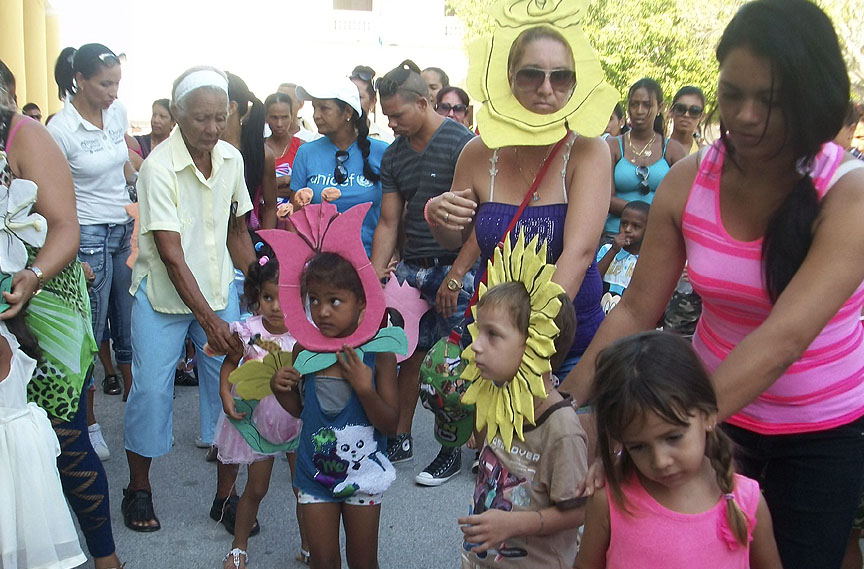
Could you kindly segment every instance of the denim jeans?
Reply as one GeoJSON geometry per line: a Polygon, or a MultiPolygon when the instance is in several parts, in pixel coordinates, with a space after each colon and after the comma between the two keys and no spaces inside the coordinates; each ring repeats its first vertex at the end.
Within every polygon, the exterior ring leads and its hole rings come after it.
{"type": "Polygon", "coordinates": [[[94,337],[100,342],[104,337],[106,320],[110,316],[115,355],[118,364],[132,363],[131,330],[131,319],[132,297],[129,292],[132,271],[126,264],[130,251],[130,243],[133,227],[133,221],[126,224],[111,224],[81,225],[80,230],[79,260],[89,264],[96,277],[89,290],[94,337]]]}
{"type": "Polygon", "coordinates": [[[421,296],[431,307],[422,317],[419,324],[419,335],[417,350],[425,351],[430,349],[438,340],[449,335],[453,328],[463,322],[466,309],[474,291],[474,276],[475,272],[473,268],[464,275],[462,282],[463,287],[458,295],[457,304],[457,310],[448,318],[443,317],[434,309],[438,290],[452,266],[446,265],[423,268],[403,261],[397,264],[395,274],[400,284],[407,281],[410,286],[420,291],[421,296]]]}
{"type": "Polygon", "coordinates": [[[824,431],[787,435],[763,435],[727,424],[724,429],[736,443],[736,457],[741,473],[759,481],[773,520],[774,532],[784,569],[839,569],[860,498],[864,476],[864,417],[845,425],[824,431]]]}

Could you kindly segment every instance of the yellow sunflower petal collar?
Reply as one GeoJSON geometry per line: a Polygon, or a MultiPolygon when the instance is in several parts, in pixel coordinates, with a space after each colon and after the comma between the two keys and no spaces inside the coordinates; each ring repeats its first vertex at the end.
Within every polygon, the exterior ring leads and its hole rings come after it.
{"type": "MultiPolygon", "coordinates": [[[[476,426],[479,431],[487,426],[487,438],[490,444],[498,432],[508,449],[511,445],[514,431],[520,440],[524,440],[523,423],[535,424],[534,409],[534,398],[546,398],[542,375],[552,372],[549,359],[555,352],[554,341],[560,332],[554,320],[561,308],[560,294],[565,292],[561,286],[551,281],[556,267],[546,263],[547,249],[545,240],[538,248],[538,237],[525,244],[524,233],[520,232],[516,244],[512,246],[510,234],[505,240],[503,249],[497,248],[489,262],[487,277],[488,286],[480,283],[478,298],[482,298],[488,289],[505,282],[521,282],[525,287],[531,300],[531,313],[525,351],[517,373],[513,380],[500,387],[490,380],[482,377],[475,363],[475,355],[470,345],[461,353],[466,365],[461,377],[471,383],[462,398],[463,403],[476,405],[476,426]]],[[[475,322],[467,326],[473,337],[477,337],[478,330],[475,322]]],[[[472,310],[476,322],[477,313],[475,305],[472,310]]]]}
{"type": "Polygon", "coordinates": [[[483,101],[477,118],[481,139],[490,148],[518,145],[548,145],[556,142],[565,136],[567,127],[584,136],[599,136],[604,130],[619,96],[616,90],[607,83],[596,53],[585,37],[581,27],[588,5],[588,0],[500,0],[490,8],[497,25],[492,35],[475,41],[469,47],[468,91],[473,99],[483,101]],[[551,115],[541,115],[525,109],[512,94],[508,74],[508,58],[511,46],[518,36],[525,30],[539,25],[548,26],[559,32],[567,40],[574,58],[577,83],[571,98],[562,109],[551,115]]]}

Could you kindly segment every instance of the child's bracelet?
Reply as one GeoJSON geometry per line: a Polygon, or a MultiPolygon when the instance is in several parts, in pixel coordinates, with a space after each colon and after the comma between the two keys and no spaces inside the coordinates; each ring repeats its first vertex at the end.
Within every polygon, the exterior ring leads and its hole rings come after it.
{"type": "Polygon", "coordinates": [[[426,203],[423,210],[423,216],[425,220],[430,227],[435,227],[439,224],[434,222],[429,218],[428,211],[431,202],[434,198],[429,198],[426,203]]]}
{"type": "Polygon", "coordinates": [[[539,516],[540,520],[540,526],[537,532],[537,535],[542,535],[542,534],[544,527],[544,519],[542,513],[542,511],[538,510],[537,512],[539,516]]]}

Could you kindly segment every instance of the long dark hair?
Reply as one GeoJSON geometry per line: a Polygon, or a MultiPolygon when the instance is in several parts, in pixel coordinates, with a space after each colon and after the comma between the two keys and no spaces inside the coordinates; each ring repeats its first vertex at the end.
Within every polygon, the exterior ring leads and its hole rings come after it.
{"type": "Polygon", "coordinates": [[[641,89],[645,89],[649,94],[649,98],[652,94],[656,98],[658,105],[658,113],[654,119],[653,130],[659,134],[664,138],[666,137],[665,130],[665,120],[661,109],[664,101],[664,95],[661,87],[657,81],[651,78],[646,77],[635,82],[630,88],[628,92],[628,105],[630,99],[636,90],[641,89]]]}
{"type": "Polygon", "coordinates": [[[80,72],[84,78],[88,79],[97,74],[104,68],[108,68],[120,63],[115,53],[102,44],[93,43],[83,45],[78,49],[68,47],[62,50],[56,61],[54,73],[56,83],[58,87],[58,96],[62,101],[69,95],[74,95],[77,91],[75,80],[75,75],[80,72]],[[116,58],[105,62],[99,57],[107,54],[116,58]]]}
{"type": "Polygon", "coordinates": [[[266,115],[266,110],[264,105],[249,89],[243,79],[229,72],[225,72],[228,78],[228,92],[229,102],[234,101],[238,107],[238,115],[241,120],[241,146],[240,150],[243,157],[245,182],[250,196],[253,201],[263,179],[264,171],[265,153],[263,133],[266,115]]]}
{"type": "MultiPolygon", "coordinates": [[[[373,183],[377,183],[380,179],[380,173],[375,172],[368,160],[370,152],[371,143],[368,137],[369,129],[367,122],[367,114],[363,110],[359,115],[356,110],[351,107],[352,111],[351,123],[357,129],[357,145],[361,152],[364,164],[363,169],[363,174],[366,179],[373,183]]],[[[332,99],[338,106],[343,111],[349,104],[339,99],[332,99]]]]}
{"type": "MultiPolygon", "coordinates": [[[[763,273],[770,300],[775,302],[800,267],[811,245],[813,225],[820,211],[819,198],[808,169],[824,143],[833,139],[842,126],[849,99],[850,87],[847,71],[832,23],[820,8],[806,0],[757,0],[743,6],[725,29],[715,53],[721,67],[732,50],[742,47],[769,61],[772,72],[772,86],[778,86],[777,103],[785,122],[786,144],[790,145],[802,175],[769,220],[762,246],[763,273]]],[[[730,156],[734,156],[734,150],[725,134],[726,130],[721,117],[721,138],[730,156]]]]}
{"type": "MultiPolygon", "coordinates": [[[[715,393],[707,373],[691,346],[678,335],[666,332],[650,331],[619,339],[600,353],[596,363],[594,407],[598,436],[598,451],[603,461],[607,480],[614,500],[623,507],[627,506],[621,486],[637,469],[626,448],[618,455],[624,433],[634,422],[643,420],[646,413],[653,412],[664,421],[674,425],[687,426],[695,413],[716,414],[718,409],[715,393]]],[[[734,492],[733,442],[716,426],[706,433],[705,453],[714,471],[719,488],[725,495],[734,492]]],[[[737,541],[743,545],[748,543],[747,519],[734,499],[727,499],[726,505],[727,520],[737,541]]]]}

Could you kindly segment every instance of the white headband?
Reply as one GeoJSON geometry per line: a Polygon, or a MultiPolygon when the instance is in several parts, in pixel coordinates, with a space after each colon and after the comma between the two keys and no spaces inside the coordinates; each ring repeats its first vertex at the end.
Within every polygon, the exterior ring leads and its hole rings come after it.
{"type": "Polygon", "coordinates": [[[228,94],[228,83],[226,78],[221,74],[216,71],[208,69],[203,69],[192,72],[185,76],[175,90],[174,95],[174,102],[179,101],[190,92],[201,87],[213,87],[221,90],[228,94]]]}

